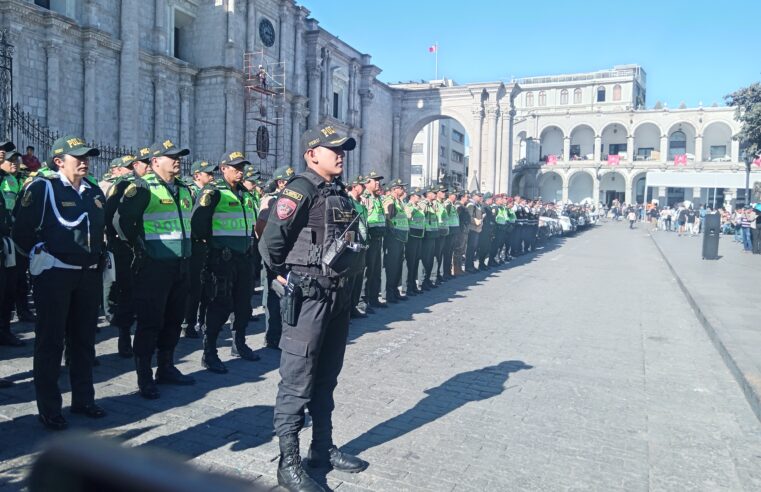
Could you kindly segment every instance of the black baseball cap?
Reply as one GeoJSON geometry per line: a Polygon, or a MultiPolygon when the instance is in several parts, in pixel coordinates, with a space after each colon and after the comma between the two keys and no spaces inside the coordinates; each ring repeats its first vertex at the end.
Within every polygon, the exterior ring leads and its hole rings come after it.
{"type": "Polygon", "coordinates": [[[238,151],[226,151],[221,157],[219,161],[220,165],[235,166],[235,167],[240,166],[251,165],[251,162],[247,160],[242,152],[238,151]]]}
{"type": "Polygon", "coordinates": [[[180,157],[188,155],[190,153],[189,149],[181,148],[178,147],[169,139],[159,142],[154,143],[150,148],[150,158],[155,157],[167,156],[174,157],[180,157]]]}
{"type": "Polygon", "coordinates": [[[340,148],[346,151],[352,151],[356,146],[355,138],[343,136],[331,126],[329,125],[310,129],[302,134],[301,141],[301,146],[304,152],[317,147],[340,148]]]}
{"type": "Polygon", "coordinates": [[[0,150],[5,151],[7,152],[12,151],[16,148],[14,143],[10,141],[3,141],[1,142],[0,143],[0,150]]]}
{"type": "Polygon", "coordinates": [[[92,148],[87,145],[84,140],[78,137],[70,136],[64,136],[54,141],[51,150],[51,159],[66,154],[77,157],[90,156],[98,156],[100,153],[98,149],[92,148]]]}

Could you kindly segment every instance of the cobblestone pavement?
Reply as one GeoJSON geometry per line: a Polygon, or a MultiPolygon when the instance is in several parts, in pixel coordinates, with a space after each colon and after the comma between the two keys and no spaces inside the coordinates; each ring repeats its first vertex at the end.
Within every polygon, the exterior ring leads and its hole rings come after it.
{"type": "MultiPolygon", "coordinates": [[[[489,490],[761,490],[761,425],[688,305],[644,229],[628,230],[626,225],[610,223],[572,238],[557,240],[501,271],[468,276],[353,325],[346,361],[336,396],[338,404],[334,417],[336,441],[371,462],[370,469],[356,476],[331,471],[324,479],[329,487],[340,490],[489,490]]],[[[229,361],[230,374],[219,376],[200,369],[200,342],[183,338],[178,351],[181,369],[196,376],[198,383],[191,388],[163,388],[161,400],[147,401],[134,395],[135,381],[130,362],[118,358],[113,330],[105,327],[96,347],[102,366],[95,368],[98,400],[111,414],[97,423],[72,415],[72,427],[116,438],[131,446],[143,445],[170,449],[190,457],[196,466],[241,476],[268,486],[275,484],[277,445],[272,435],[272,410],[277,380],[277,354],[263,349],[261,362],[229,361]]],[[[9,490],[19,488],[34,452],[47,435],[34,418],[30,349],[14,350],[3,347],[0,373],[17,381],[15,387],[0,392],[0,482],[9,490]]],[[[262,334],[250,335],[249,342],[261,346],[262,334]]],[[[304,454],[310,438],[308,428],[301,439],[304,454]]]]}

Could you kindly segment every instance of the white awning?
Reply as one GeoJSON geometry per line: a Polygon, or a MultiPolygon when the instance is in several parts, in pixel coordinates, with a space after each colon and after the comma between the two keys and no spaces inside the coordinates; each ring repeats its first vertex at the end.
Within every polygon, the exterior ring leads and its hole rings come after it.
{"type": "MultiPolygon", "coordinates": [[[[660,187],[707,188],[730,188],[745,189],[745,170],[735,172],[689,172],[681,171],[647,172],[646,179],[646,183],[648,187],[660,187]]],[[[753,171],[750,176],[750,185],[752,188],[754,181],[761,181],[761,171],[753,171]]]]}

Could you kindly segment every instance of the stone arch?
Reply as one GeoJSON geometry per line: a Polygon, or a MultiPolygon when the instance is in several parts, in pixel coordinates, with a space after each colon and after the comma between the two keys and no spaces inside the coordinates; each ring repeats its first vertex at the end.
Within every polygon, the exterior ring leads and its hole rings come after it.
{"type": "Polygon", "coordinates": [[[593,203],[597,203],[593,196],[595,187],[595,177],[592,172],[586,169],[578,169],[568,175],[568,199],[574,203],[578,203],[586,199],[592,199],[593,203]]]}
{"type": "MultiPolygon", "coordinates": [[[[649,202],[649,198],[644,195],[647,171],[643,170],[632,173],[627,180],[627,189],[631,197],[628,201],[634,204],[644,203],[649,202]]],[[[652,196],[652,190],[651,188],[649,195],[652,196]]]]}
{"type": "Polygon", "coordinates": [[[597,134],[595,130],[590,124],[584,123],[580,123],[572,128],[569,133],[570,141],[570,156],[573,161],[577,157],[583,160],[594,153],[594,141],[597,134]]]}
{"type": "MultiPolygon", "coordinates": [[[[653,152],[660,153],[661,137],[664,133],[662,128],[658,123],[651,121],[644,121],[637,124],[633,129],[632,133],[634,140],[634,147],[633,151],[634,160],[653,160],[653,152]]],[[[665,159],[665,156],[660,157],[665,159]]]]}
{"type": "Polygon", "coordinates": [[[601,138],[601,159],[605,160],[609,154],[613,154],[617,155],[621,153],[628,153],[627,143],[628,133],[627,127],[625,123],[615,121],[607,124],[602,128],[599,134],[601,138]]]}
{"type": "Polygon", "coordinates": [[[606,169],[600,172],[599,184],[600,200],[604,203],[610,206],[615,198],[622,203],[626,201],[627,177],[624,172],[618,169],[606,169]]]}
{"type": "Polygon", "coordinates": [[[565,180],[563,175],[555,169],[551,170],[542,170],[538,180],[538,193],[544,201],[562,201],[563,188],[565,187],[565,180]]]}
{"type": "Polygon", "coordinates": [[[697,130],[693,124],[687,121],[677,121],[670,126],[666,134],[668,143],[666,160],[671,161],[678,154],[686,153],[689,160],[694,160],[695,148],[695,142],[697,134],[697,130]],[[680,139],[675,137],[677,132],[683,132],[685,139],[683,148],[680,142],[680,139]]]}
{"type": "Polygon", "coordinates": [[[730,160],[733,132],[732,126],[727,122],[723,120],[717,120],[707,123],[702,130],[702,155],[696,157],[697,160],[704,161],[725,162],[730,160]]]}
{"type": "Polygon", "coordinates": [[[539,134],[540,148],[540,161],[545,161],[548,155],[554,155],[558,157],[558,160],[562,160],[564,140],[565,135],[562,128],[556,125],[546,125],[539,134]]]}

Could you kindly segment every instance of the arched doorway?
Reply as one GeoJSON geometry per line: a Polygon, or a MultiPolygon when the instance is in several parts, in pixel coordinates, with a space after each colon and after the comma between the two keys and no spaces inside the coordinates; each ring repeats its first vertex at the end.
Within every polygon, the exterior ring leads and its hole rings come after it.
{"type": "Polygon", "coordinates": [[[620,123],[611,123],[605,127],[601,133],[601,158],[603,161],[607,159],[608,155],[617,155],[621,156],[622,160],[628,160],[629,152],[627,148],[627,131],[624,125],[620,123]]]}
{"type": "Polygon", "coordinates": [[[662,132],[660,128],[654,123],[646,122],[637,126],[634,132],[634,149],[632,149],[633,155],[635,161],[641,161],[660,160],[665,159],[665,156],[660,156],[660,140],[662,132]]]}
{"type": "Polygon", "coordinates": [[[624,176],[620,173],[616,171],[609,171],[602,175],[600,179],[600,183],[599,187],[600,191],[599,201],[609,206],[616,200],[620,203],[625,203],[625,191],[626,185],[624,176]]]}
{"type": "Polygon", "coordinates": [[[645,197],[646,175],[645,171],[634,176],[631,181],[632,185],[631,196],[635,204],[639,204],[650,203],[653,198],[653,189],[651,186],[647,191],[647,197],[645,197]]]}
{"type": "Polygon", "coordinates": [[[451,188],[458,188],[463,189],[469,186],[468,179],[470,155],[470,140],[466,129],[458,120],[450,117],[440,116],[426,123],[416,134],[411,144],[411,164],[409,186],[414,187],[425,187],[435,184],[443,184],[451,188]]]}
{"type": "Polygon", "coordinates": [[[540,135],[540,162],[547,162],[548,156],[553,155],[559,160],[563,160],[563,143],[564,135],[562,130],[556,126],[549,126],[542,131],[540,135]]]}
{"type": "Polygon", "coordinates": [[[593,158],[595,135],[594,131],[589,125],[583,124],[574,128],[570,134],[570,160],[590,160],[593,158]]]}
{"type": "Polygon", "coordinates": [[[558,173],[551,171],[552,172],[547,172],[541,175],[539,179],[539,194],[543,201],[558,202],[562,200],[563,178],[558,173]]]}
{"type": "Polygon", "coordinates": [[[684,154],[687,155],[687,159],[691,161],[695,161],[695,142],[696,132],[694,128],[690,123],[685,122],[681,122],[672,126],[668,134],[668,153],[667,160],[673,161],[676,156],[684,154]]]}
{"type": "Polygon", "coordinates": [[[592,176],[588,173],[584,171],[579,171],[570,176],[569,183],[569,200],[574,203],[580,203],[586,200],[592,200],[593,196],[594,184],[592,176]]]}
{"type": "Polygon", "coordinates": [[[706,162],[731,162],[731,153],[732,131],[728,124],[720,121],[709,123],[703,130],[703,144],[701,156],[696,156],[696,160],[700,160],[706,162]]]}
{"type": "Polygon", "coordinates": [[[517,196],[525,197],[525,173],[517,173],[513,178],[512,188],[511,193],[512,195],[517,196]]]}

